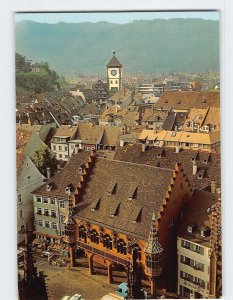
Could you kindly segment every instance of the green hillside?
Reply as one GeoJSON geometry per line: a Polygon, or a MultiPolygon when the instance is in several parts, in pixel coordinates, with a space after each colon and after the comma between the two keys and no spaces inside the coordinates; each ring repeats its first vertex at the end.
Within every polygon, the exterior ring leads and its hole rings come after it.
{"type": "Polygon", "coordinates": [[[178,72],[204,72],[208,70],[219,71],[219,22],[199,19],[177,19],[163,20],[161,19],[149,21],[136,21],[125,24],[112,24],[107,22],[70,24],[70,23],[45,24],[28,21],[20,22],[16,24],[16,51],[21,54],[26,56],[34,61],[48,61],[52,69],[64,74],[79,73],[87,74],[100,73],[105,74],[105,69],[106,63],[110,60],[112,53],[112,49],[116,49],[116,54],[123,66],[126,73],[139,72],[147,73],[178,72]]]}

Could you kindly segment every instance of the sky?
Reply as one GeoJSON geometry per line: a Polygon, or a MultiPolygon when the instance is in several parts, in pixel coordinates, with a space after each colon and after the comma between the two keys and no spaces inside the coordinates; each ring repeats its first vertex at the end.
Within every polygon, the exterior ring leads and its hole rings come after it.
{"type": "Polygon", "coordinates": [[[25,20],[29,20],[41,23],[56,23],[61,22],[72,23],[91,22],[95,23],[100,21],[104,21],[112,23],[122,24],[130,22],[134,20],[151,20],[161,18],[161,19],[182,18],[200,18],[208,20],[219,20],[219,11],[207,11],[187,12],[182,12],[130,12],[118,13],[114,12],[108,13],[95,13],[97,12],[89,13],[52,13],[16,13],[15,16],[15,22],[17,22],[25,20]]]}

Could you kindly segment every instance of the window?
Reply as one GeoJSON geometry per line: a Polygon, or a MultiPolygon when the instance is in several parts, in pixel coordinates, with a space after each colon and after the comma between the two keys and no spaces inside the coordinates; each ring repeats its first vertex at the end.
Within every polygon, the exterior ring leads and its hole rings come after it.
{"type": "Polygon", "coordinates": [[[37,213],[38,215],[42,215],[42,208],[37,208],[37,213]]]}
{"type": "Polygon", "coordinates": [[[43,197],[43,203],[48,203],[48,199],[45,197],[43,197]]]}
{"type": "Polygon", "coordinates": [[[79,238],[84,240],[85,244],[87,241],[87,236],[85,228],[82,226],[80,226],[79,229],[79,238]]]}
{"type": "Polygon", "coordinates": [[[63,225],[65,218],[65,216],[61,214],[60,216],[60,220],[63,225]]]}
{"type": "Polygon", "coordinates": [[[63,150],[62,149],[61,145],[60,147],[59,145],[59,151],[63,150]]]}
{"type": "Polygon", "coordinates": [[[52,228],[57,230],[57,223],[53,222],[51,222],[51,226],[52,228]]]}
{"type": "Polygon", "coordinates": [[[185,240],[181,240],[181,247],[188,249],[191,249],[191,243],[185,240]]]}
{"type": "Polygon", "coordinates": [[[98,244],[99,244],[99,236],[96,230],[93,229],[91,232],[90,236],[91,242],[98,244]]]}
{"type": "Polygon", "coordinates": [[[65,159],[68,159],[68,155],[65,155],[65,159]]]}
{"type": "Polygon", "coordinates": [[[136,258],[140,260],[141,260],[141,251],[140,247],[136,244],[134,248],[134,250],[136,253],[136,258]]]}
{"type": "Polygon", "coordinates": [[[117,84],[118,82],[116,79],[115,83],[117,84]]]}
{"type": "Polygon", "coordinates": [[[51,210],[51,217],[56,217],[56,211],[55,210],[51,210]]]}
{"type": "Polygon", "coordinates": [[[193,245],[193,251],[200,254],[204,254],[204,248],[198,245],[193,245]]]}
{"type": "Polygon", "coordinates": [[[19,218],[23,218],[23,211],[21,209],[19,212],[19,218]]]}
{"type": "Polygon", "coordinates": [[[191,259],[188,257],[181,255],[180,258],[180,262],[183,264],[187,265],[191,267],[195,270],[198,270],[204,272],[204,264],[203,264],[191,259]]]}
{"type": "Polygon", "coordinates": [[[60,208],[65,208],[65,201],[60,201],[60,208]]]}
{"type": "Polygon", "coordinates": [[[55,204],[56,202],[56,200],[52,198],[51,197],[50,202],[51,204],[55,204]]]}
{"type": "Polygon", "coordinates": [[[59,158],[62,159],[62,154],[59,154],[59,158]]]}
{"type": "Polygon", "coordinates": [[[38,224],[39,226],[43,226],[43,221],[42,220],[38,220],[38,224]]]}
{"type": "Polygon", "coordinates": [[[44,209],[44,214],[45,216],[49,216],[49,210],[48,209],[44,209]]]}
{"type": "Polygon", "coordinates": [[[36,198],[37,202],[42,202],[42,198],[38,196],[36,198]]]}
{"type": "Polygon", "coordinates": [[[68,151],[68,147],[66,146],[64,147],[65,151],[68,151]]]}
{"type": "Polygon", "coordinates": [[[54,144],[53,146],[53,150],[56,150],[56,146],[54,144]]]}
{"type": "Polygon", "coordinates": [[[45,221],[45,226],[46,228],[50,228],[50,222],[49,221],[45,221]]]}
{"type": "Polygon", "coordinates": [[[103,238],[103,246],[107,248],[108,249],[112,250],[112,238],[107,234],[105,234],[103,238]]]}
{"type": "Polygon", "coordinates": [[[18,203],[22,203],[22,198],[20,193],[18,196],[18,203]]]}

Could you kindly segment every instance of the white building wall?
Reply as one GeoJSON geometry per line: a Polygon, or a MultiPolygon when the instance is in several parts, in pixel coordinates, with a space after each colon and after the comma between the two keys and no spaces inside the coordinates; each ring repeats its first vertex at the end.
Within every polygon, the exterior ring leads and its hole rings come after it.
{"type": "Polygon", "coordinates": [[[33,196],[31,192],[43,184],[43,179],[45,178],[38,170],[33,163],[31,159],[27,156],[25,156],[25,159],[21,169],[21,171],[17,179],[17,194],[16,192],[17,200],[17,235],[18,243],[24,242],[24,235],[21,229],[23,228],[26,229],[26,226],[33,226],[34,221],[33,204],[33,196]]]}
{"type": "Polygon", "coordinates": [[[195,292],[202,294],[204,298],[208,298],[209,293],[210,269],[210,260],[208,256],[209,250],[209,248],[200,244],[187,240],[178,237],[177,240],[177,247],[178,251],[177,255],[178,259],[178,293],[181,294],[180,286],[186,287],[192,291],[191,295],[195,295],[195,292]],[[184,256],[204,265],[204,271],[194,269],[193,267],[181,263],[181,256],[184,256]],[[203,288],[187,280],[183,279],[180,275],[181,271],[186,273],[194,277],[196,277],[204,281],[205,283],[205,288],[203,288]],[[191,250],[182,247],[182,240],[186,241],[191,243],[192,247],[197,246],[198,246],[202,247],[203,251],[201,253],[197,253],[191,250]]]}

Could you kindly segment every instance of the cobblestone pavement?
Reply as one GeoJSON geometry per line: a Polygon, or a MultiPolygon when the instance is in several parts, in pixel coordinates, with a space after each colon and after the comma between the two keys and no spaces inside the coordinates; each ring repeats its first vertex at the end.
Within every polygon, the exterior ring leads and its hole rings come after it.
{"type": "Polygon", "coordinates": [[[77,260],[78,266],[74,268],[69,269],[66,267],[60,267],[49,265],[49,264],[46,258],[37,257],[37,261],[36,265],[39,271],[43,271],[46,276],[47,274],[47,284],[49,292],[49,300],[59,300],[65,295],[72,295],[76,293],[80,293],[85,300],[99,300],[103,296],[109,293],[109,292],[113,292],[118,284],[126,281],[126,277],[125,273],[121,272],[113,272],[114,280],[114,284],[108,284],[107,277],[107,269],[102,266],[96,264],[94,265],[95,273],[94,275],[90,275],[88,269],[87,260],[83,258],[77,260]]]}

